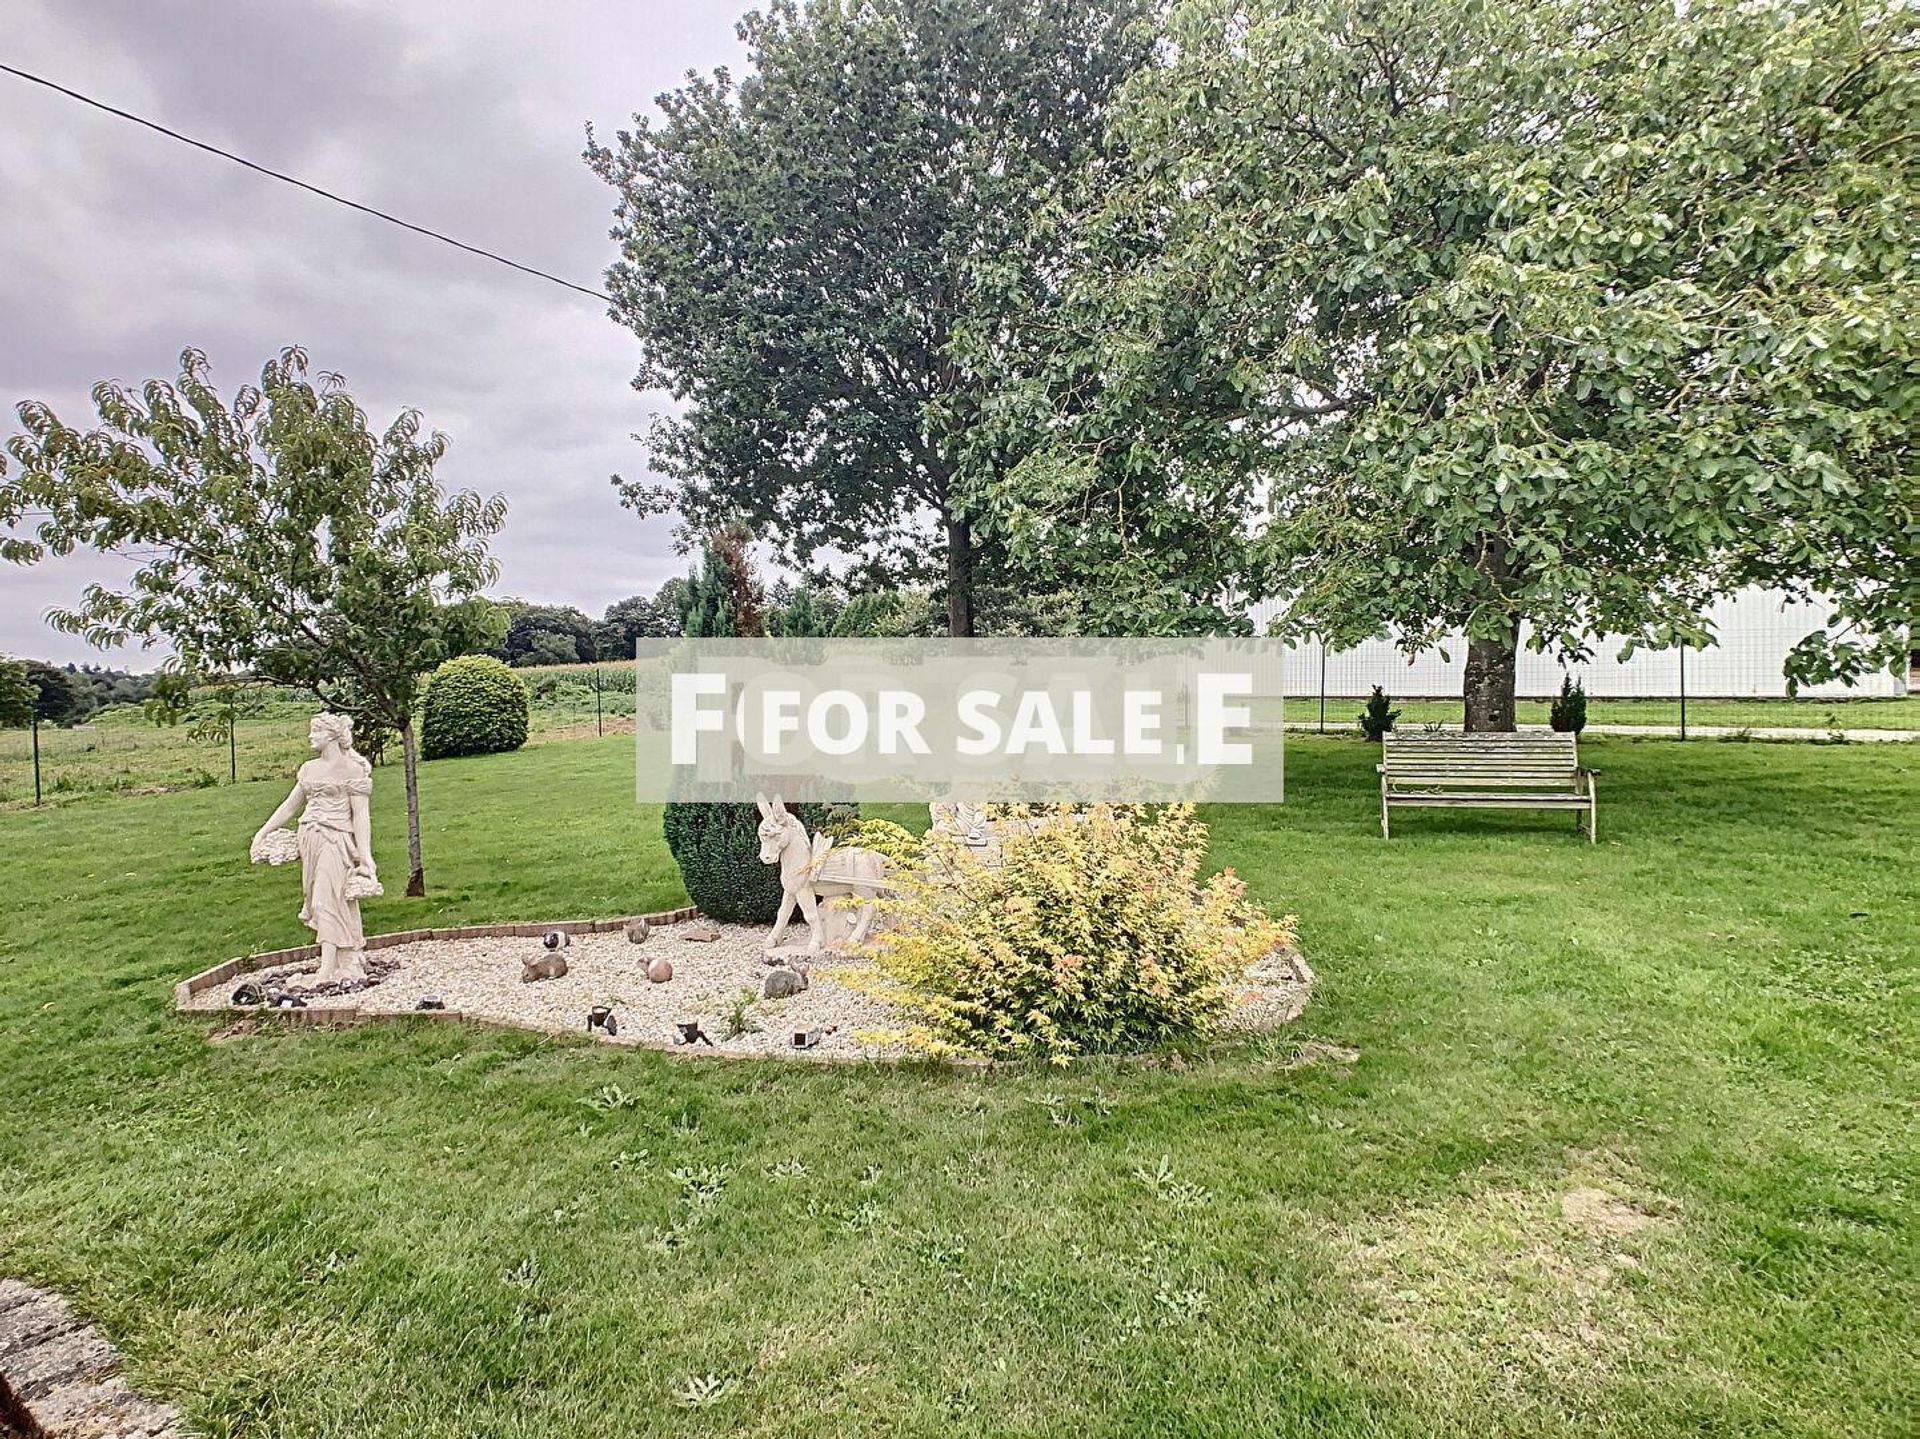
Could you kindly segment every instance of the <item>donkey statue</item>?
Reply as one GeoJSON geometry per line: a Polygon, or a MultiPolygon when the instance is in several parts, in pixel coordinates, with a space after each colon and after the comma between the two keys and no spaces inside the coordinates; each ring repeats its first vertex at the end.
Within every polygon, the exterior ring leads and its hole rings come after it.
{"type": "Polygon", "coordinates": [[[801,820],[786,810],[780,796],[755,798],[761,821],[758,830],[761,862],[779,865],[783,896],[766,948],[770,954],[780,946],[797,904],[809,929],[808,954],[819,954],[824,947],[818,900],[852,894],[865,901],[848,943],[856,946],[865,940],[876,915],[875,898],[891,888],[888,859],[876,851],[859,847],[836,847],[826,834],[809,838],[801,820]]]}

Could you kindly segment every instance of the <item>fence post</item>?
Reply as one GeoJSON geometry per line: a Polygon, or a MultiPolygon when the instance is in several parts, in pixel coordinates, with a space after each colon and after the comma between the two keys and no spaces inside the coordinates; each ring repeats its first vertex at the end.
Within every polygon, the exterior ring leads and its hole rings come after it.
{"type": "Polygon", "coordinates": [[[1683,742],[1687,737],[1687,704],[1685,656],[1687,651],[1687,643],[1683,640],[1679,649],[1679,681],[1680,729],[1679,737],[1683,742]]]}
{"type": "Polygon", "coordinates": [[[32,717],[31,726],[34,779],[35,807],[41,806],[42,801],[41,768],[39,737],[39,717],[36,710],[32,717]]]}
{"type": "Polygon", "coordinates": [[[1324,636],[1320,642],[1319,722],[1319,733],[1324,734],[1326,730],[1326,708],[1327,696],[1326,675],[1327,657],[1326,642],[1324,636]]]}

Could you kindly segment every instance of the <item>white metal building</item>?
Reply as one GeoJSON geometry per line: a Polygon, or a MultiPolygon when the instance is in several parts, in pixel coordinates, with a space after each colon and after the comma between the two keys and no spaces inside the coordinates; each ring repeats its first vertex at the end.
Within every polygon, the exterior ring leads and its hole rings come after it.
{"type": "MultiPolygon", "coordinates": [[[[1719,643],[1706,649],[1639,651],[1623,662],[1617,658],[1623,643],[1613,639],[1596,645],[1590,661],[1570,668],[1591,697],[1673,697],[1682,693],[1703,698],[1785,697],[1782,663],[1794,643],[1823,626],[1831,610],[1824,602],[1797,602],[1775,591],[1748,589],[1720,602],[1707,612],[1719,643]]],[[[1321,647],[1315,642],[1288,648],[1284,691],[1290,695],[1364,696],[1377,683],[1397,698],[1458,697],[1462,690],[1466,648],[1464,637],[1408,656],[1387,640],[1372,640],[1350,649],[1326,652],[1323,692],[1321,647]]],[[[1551,655],[1526,650],[1524,636],[1517,663],[1516,692],[1522,698],[1543,698],[1558,693],[1566,669],[1551,655]]],[[[1834,684],[1802,688],[1800,695],[1807,698],[1900,697],[1908,692],[1908,676],[1881,672],[1850,686],[1834,684]]],[[[1279,601],[1268,601],[1252,610],[1257,634],[1280,609],[1279,601]]]]}

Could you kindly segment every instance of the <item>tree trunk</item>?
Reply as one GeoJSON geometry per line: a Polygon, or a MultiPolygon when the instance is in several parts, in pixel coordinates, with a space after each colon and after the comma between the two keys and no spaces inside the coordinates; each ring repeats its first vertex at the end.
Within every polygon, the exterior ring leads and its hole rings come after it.
{"type": "Polygon", "coordinates": [[[1518,623],[1516,619],[1510,623],[1507,636],[1497,640],[1474,639],[1469,642],[1464,681],[1464,727],[1469,732],[1511,732],[1515,730],[1515,681],[1518,623]]]}
{"type": "Polygon", "coordinates": [[[422,859],[417,776],[417,750],[413,725],[409,716],[400,731],[402,745],[408,831],[409,877],[405,893],[409,897],[422,897],[426,894],[422,859]]]}
{"type": "Polygon", "coordinates": [[[953,637],[970,637],[974,635],[973,590],[973,555],[970,527],[966,520],[949,512],[946,519],[948,582],[949,634],[953,637]]]}

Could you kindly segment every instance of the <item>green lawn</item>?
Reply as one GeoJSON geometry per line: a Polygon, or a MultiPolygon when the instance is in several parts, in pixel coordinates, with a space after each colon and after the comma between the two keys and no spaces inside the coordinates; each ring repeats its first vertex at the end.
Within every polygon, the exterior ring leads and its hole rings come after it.
{"type": "MultiPolygon", "coordinates": [[[[245,841],[281,794],[267,783],[0,814],[0,1271],[58,1287],[126,1349],[134,1376],[217,1436],[930,1435],[1898,1435],[1914,1433],[1914,840],[1920,749],[1589,741],[1582,751],[1605,770],[1599,847],[1577,841],[1565,816],[1409,814],[1380,842],[1369,747],[1307,738],[1291,741],[1287,806],[1214,811],[1216,855],[1299,921],[1323,987],[1297,1031],[1182,1065],[986,1075],[685,1061],[432,1022],[332,1033],[268,1030],[210,1043],[216,1023],[172,1014],[169,986],[212,959],[299,940],[294,876],[245,864],[245,841]],[[604,1113],[580,1103],[610,1083],[636,1102],[604,1113]]],[[[680,897],[652,812],[631,805],[631,743],[608,738],[424,768],[429,902],[374,901],[370,927],[647,910],[680,897]]],[[[404,873],[398,773],[383,771],[376,822],[385,873],[404,873]]]]}

